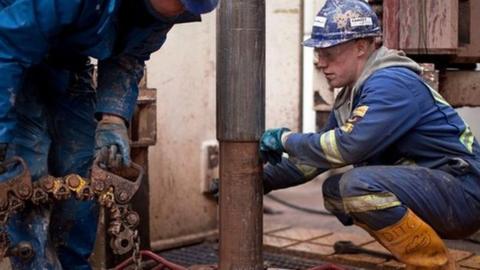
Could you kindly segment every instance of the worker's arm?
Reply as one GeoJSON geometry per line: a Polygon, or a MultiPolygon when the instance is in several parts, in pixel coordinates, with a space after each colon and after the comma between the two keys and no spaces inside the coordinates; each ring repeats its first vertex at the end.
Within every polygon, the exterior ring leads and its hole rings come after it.
{"type": "Polygon", "coordinates": [[[329,114],[329,115],[325,124],[320,129],[318,132],[318,133],[322,133],[325,131],[327,131],[333,129],[337,127],[337,123],[334,112],[332,110],[329,114]]]}
{"type": "Polygon", "coordinates": [[[138,84],[144,73],[144,62],[130,55],[120,55],[104,60],[98,61],[98,77],[96,118],[100,120],[103,115],[114,115],[120,117],[127,123],[130,121],[134,111],[138,94],[138,84]]]}
{"type": "Polygon", "coordinates": [[[100,60],[98,64],[97,108],[96,111],[96,117],[100,120],[103,114],[115,115],[120,117],[128,123],[132,117],[138,95],[138,84],[144,74],[145,61],[149,60],[151,54],[160,49],[166,39],[166,35],[174,24],[159,24],[143,29],[133,29],[127,33],[122,33],[119,38],[117,48],[121,53],[104,60],[100,60]]]}
{"type": "Polygon", "coordinates": [[[353,113],[345,125],[319,133],[312,133],[306,134],[294,133],[287,137],[284,147],[289,156],[297,160],[299,164],[313,166],[319,169],[326,169],[361,163],[376,154],[383,150],[402,136],[417,123],[420,117],[420,110],[412,87],[418,87],[418,82],[412,82],[412,85],[407,85],[408,80],[398,80],[394,72],[382,70],[373,75],[365,84],[353,113]]]}
{"type": "Polygon", "coordinates": [[[67,25],[71,23],[76,17],[81,4],[75,1],[33,0],[27,1],[16,0],[0,2],[0,118],[0,143],[8,143],[12,140],[13,136],[12,132],[16,124],[16,116],[13,108],[15,104],[15,98],[22,85],[22,81],[24,77],[25,70],[32,65],[41,61],[44,57],[49,47],[49,41],[67,25]]]}
{"type": "MultiPolygon", "coordinates": [[[[296,186],[311,180],[326,170],[324,169],[319,169],[313,166],[302,164],[293,158],[281,158],[281,153],[279,153],[279,158],[275,158],[281,161],[275,164],[268,163],[264,168],[264,193],[267,193],[273,190],[296,186]]],[[[337,123],[333,112],[331,112],[325,124],[322,128],[320,132],[324,130],[329,130],[336,127],[337,123]]]]}
{"type": "Polygon", "coordinates": [[[144,74],[145,61],[149,59],[151,54],[161,48],[165,41],[168,32],[174,24],[186,22],[200,21],[200,17],[187,12],[174,18],[165,18],[156,13],[148,3],[150,2],[145,0],[145,5],[139,5],[136,1],[130,2],[124,2],[123,10],[127,12],[124,16],[129,16],[128,20],[123,21],[122,27],[119,31],[115,49],[117,53],[112,57],[99,61],[98,68],[97,103],[96,117],[101,120],[97,128],[96,137],[96,150],[99,157],[106,156],[103,162],[112,167],[116,167],[120,165],[129,165],[130,161],[129,150],[129,143],[125,125],[129,123],[133,115],[138,95],[138,84],[144,74]],[[135,16],[135,23],[130,24],[131,16],[135,16]]]}
{"type": "Polygon", "coordinates": [[[268,164],[264,168],[263,176],[263,180],[264,194],[268,193],[273,190],[285,188],[299,185],[309,181],[324,171],[311,166],[306,165],[296,164],[294,160],[285,158],[282,158],[281,162],[277,163],[276,165],[268,164]]]}
{"type": "Polygon", "coordinates": [[[142,1],[145,3],[140,4],[135,1],[125,1],[121,4],[123,8],[119,15],[124,19],[121,23],[121,27],[118,31],[115,47],[115,55],[104,60],[99,60],[98,67],[97,108],[96,117],[100,120],[103,114],[115,115],[122,118],[128,123],[131,119],[135,107],[138,94],[138,84],[142,77],[144,72],[145,62],[150,59],[150,55],[160,49],[166,40],[167,34],[175,24],[192,22],[196,22],[201,20],[200,16],[194,15],[187,12],[173,18],[166,18],[157,13],[150,4],[150,1],[142,1]]]}
{"type": "Polygon", "coordinates": [[[125,33],[120,33],[116,50],[122,53],[100,61],[98,62],[98,76],[96,117],[100,120],[96,130],[96,145],[97,158],[108,167],[113,168],[123,166],[129,166],[130,162],[130,150],[127,126],[131,119],[135,108],[139,90],[138,85],[144,74],[145,61],[149,59],[151,53],[155,52],[164,44],[167,32],[171,29],[172,24],[164,24],[154,25],[145,29],[134,29],[125,33]]]}

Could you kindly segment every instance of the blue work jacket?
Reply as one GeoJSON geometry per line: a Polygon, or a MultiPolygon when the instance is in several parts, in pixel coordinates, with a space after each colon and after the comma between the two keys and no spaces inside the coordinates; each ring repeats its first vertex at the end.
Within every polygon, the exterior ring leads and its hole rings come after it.
{"type": "Polygon", "coordinates": [[[0,142],[7,143],[12,140],[12,132],[16,122],[15,109],[15,98],[22,84],[25,73],[30,67],[42,63],[66,70],[74,71],[88,64],[89,56],[98,59],[97,116],[105,112],[123,117],[127,122],[131,119],[138,94],[138,83],[143,75],[144,62],[149,59],[150,54],[160,48],[165,41],[167,33],[175,23],[199,21],[200,17],[187,12],[174,18],[164,18],[154,12],[147,0],[70,0],[66,1],[50,0],[8,0],[0,2],[0,142]]]}
{"type": "Polygon", "coordinates": [[[361,166],[378,165],[413,165],[445,170],[454,174],[473,172],[480,176],[480,148],[469,127],[453,108],[434,90],[427,85],[417,73],[405,67],[388,67],[376,71],[360,86],[353,99],[353,109],[348,120],[340,126],[333,111],[330,115],[328,121],[321,131],[314,133],[294,133],[288,137],[284,146],[289,156],[276,166],[267,165],[264,174],[266,192],[274,189],[285,188],[303,183],[328,169],[341,167],[347,165],[361,166]]]}

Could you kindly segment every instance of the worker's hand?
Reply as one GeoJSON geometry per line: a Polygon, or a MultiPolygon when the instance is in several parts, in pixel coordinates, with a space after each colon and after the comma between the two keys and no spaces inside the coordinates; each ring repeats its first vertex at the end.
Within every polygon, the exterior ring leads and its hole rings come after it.
{"type": "Polygon", "coordinates": [[[277,163],[281,162],[283,152],[285,151],[282,141],[282,135],[287,132],[291,131],[287,128],[279,128],[277,129],[270,129],[265,131],[260,140],[260,155],[264,162],[268,162],[272,164],[272,165],[276,165],[277,163]]]}
{"type": "Polygon", "coordinates": [[[119,117],[111,115],[104,115],[102,119],[97,125],[95,137],[96,143],[96,155],[99,159],[101,163],[107,166],[107,168],[118,168],[122,166],[130,166],[131,161],[130,158],[130,148],[128,134],[124,120],[119,117]]]}

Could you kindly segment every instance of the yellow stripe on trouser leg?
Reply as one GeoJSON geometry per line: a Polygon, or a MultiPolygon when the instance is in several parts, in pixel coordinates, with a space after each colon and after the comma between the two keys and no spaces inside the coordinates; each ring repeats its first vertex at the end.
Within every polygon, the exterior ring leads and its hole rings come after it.
{"type": "Polygon", "coordinates": [[[360,196],[350,197],[343,198],[344,209],[348,212],[353,213],[357,213],[369,211],[380,210],[390,208],[401,205],[401,203],[398,199],[394,194],[389,192],[383,193],[378,193],[360,196]]]}
{"type": "Polygon", "coordinates": [[[443,241],[432,228],[409,209],[404,217],[397,223],[377,231],[370,230],[365,224],[357,224],[368,231],[374,237],[400,261],[406,264],[408,269],[456,269],[454,261],[449,260],[448,250],[443,241]]]}

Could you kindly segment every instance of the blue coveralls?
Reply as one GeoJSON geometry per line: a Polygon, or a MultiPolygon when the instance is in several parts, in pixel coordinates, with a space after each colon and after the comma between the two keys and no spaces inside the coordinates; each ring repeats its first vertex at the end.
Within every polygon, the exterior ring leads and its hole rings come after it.
{"type": "Polygon", "coordinates": [[[437,231],[440,236],[446,238],[460,238],[479,230],[480,223],[480,149],[468,126],[448,103],[436,92],[427,86],[416,73],[405,67],[392,66],[375,71],[360,87],[353,98],[353,110],[348,120],[340,126],[333,112],[330,116],[328,122],[320,132],[307,134],[293,133],[284,144],[289,156],[276,166],[266,165],[264,186],[266,191],[298,185],[329,169],[351,164],[355,167],[346,173],[328,178],[323,185],[324,205],[345,225],[351,225],[355,222],[364,224],[373,230],[378,230],[396,223],[401,219],[409,208],[437,231]]]}
{"type": "MultiPolygon", "coordinates": [[[[164,18],[155,13],[146,1],[95,0],[58,1],[54,0],[0,0],[0,143],[9,143],[8,156],[18,155],[26,160],[34,181],[47,174],[62,176],[72,173],[87,177],[94,153],[94,135],[96,124],[94,115],[99,116],[103,113],[118,115],[127,121],[131,120],[138,93],[138,83],[143,75],[144,61],[164,43],[167,33],[175,23],[197,21],[201,18],[187,12],[173,19],[164,18]],[[98,77],[96,87],[92,79],[94,69],[88,57],[98,58],[98,77]]],[[[38,207],[30,206],[23,212],[11,218],[8,229],[13,245],[23,240],[31,242],[36,255],[32,261],[25,263],[13,258],[13,269],[91,269],[87,260],[91,253],[94,244],[98,213],[97,204],[93,202],[80,202],[72,199],[56,203],[50,207],[38,207]]],[[[6,181],[6,176],[2,175],[0,180],[6,181]]]]}

